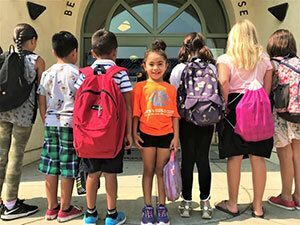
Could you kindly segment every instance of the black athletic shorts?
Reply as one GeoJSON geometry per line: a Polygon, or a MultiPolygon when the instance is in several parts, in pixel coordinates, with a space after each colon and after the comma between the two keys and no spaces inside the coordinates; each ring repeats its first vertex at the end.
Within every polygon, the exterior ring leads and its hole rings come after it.
{"type": "Polygon", "coordinates": [[[140,131],[140,136],[144,143],[140,143],[141,146],[144,147],[150,147],[165,148],[169,148],[170,146],[170,144],[174,136],[173,132],[165,135],[159,136],[155,136],[147,134],[144,133],[140,131]]]}
{"type": "Polygon", "coordinates": [[[88,173],[102,172],[109,173],[122,173],[123,171],[123,164],[124,150],[121,150],[121,151],[115,158],[111,159],[107,159],[89,158],[81,158],[80,163],[80,169],[88,173]]]}

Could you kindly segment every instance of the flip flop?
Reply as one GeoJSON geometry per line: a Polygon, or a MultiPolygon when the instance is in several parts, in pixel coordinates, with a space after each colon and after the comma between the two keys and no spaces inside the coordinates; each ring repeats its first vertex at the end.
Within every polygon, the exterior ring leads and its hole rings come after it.
{"type": "Polygon", "coordinates": [[[264,207],[262,207],[263,214],[261,215],[259,215],[255,214],[255,211],[252,205],[251,208],[252,214],[251,212],[252,217],[257,218],[259,218],[264,219],[266,211],[264,207]]]}
{"type": "Polygon", "coordinates": [[[239,209],[237,212],[233,212],[228,209],[227,207],[227,203],[228,201],[226,200],[224,200],[219,203],[215,205],[215,208],[234,217],[239,216],[240,214],[239,209]]]}

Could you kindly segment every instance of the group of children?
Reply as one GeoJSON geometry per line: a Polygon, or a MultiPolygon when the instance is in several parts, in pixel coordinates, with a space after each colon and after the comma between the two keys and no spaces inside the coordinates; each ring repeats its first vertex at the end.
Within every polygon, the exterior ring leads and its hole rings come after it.
{"type": "MultiPolygon", "coordinates": [[[[186,62],[193,60],[206,61],[212,70],[219,75],[220,89],[227,106],[225,118],[235,125],[235,108],[240,99],[238,95],[244,91],[244,84],[255,76],[263,85],[267,93],[271,93],[271,88],[273,67],[268,56],[262,52],[262,47],[258,42],[255,27],[250,21],[245,20],[235,24],[229,34],[226,54],[220,56],[216,62],[202,34],[194,32],[187,35],[179,52],[180,63],[171,72],[170,83],[163,81],[168,65],[168,60],[165,52],[166,44],[160,40],[155,41],[145,54],[142,66],[148,76],[147,80],[138,82],[133,89],[126,71],[117,72],[113,77],[126,103],[126,126],[123,149],[113,158],[78,158],[73,143],[73,112],[76,92],[85,81],[86,74],[81,73],[76,65],[77,59],[78,42],[72,33],[64,31],[54,34],[52,38],[52,46],[57,62],[41,75],[45,66],[42,58],[34,54],[29,55],[28,68],[34,76],[38,76],[39,87],[37,88],[40,115],[45,125],[44,141],[38,170],[46,175],[45,180],[48,205],[45,215],[46,220],[68,221],[83,214],[82,208],[71,204],[74,179],[78,174],[79,166],[88,174],[86,182],[86,198],[87,208],[84,214],[84,224],[96,224],[98,217],[96,202],[99,179],[102,174],[105,178],[107,204],[106,225],[114,225],[126,223],[126,215],[117,209],[117,174],[123,172],[123,160],[124,150],[130,148],[133,143],[140,149],[144,165],[142,184],[145,205],[142,210],[141,225],[170,225],[168,214],[163,176],[163,169],[170,157],[170,151],[178,152],[180,142],[182,158],[181,164],[182,184],[182,201],[178,208],[182,217],[190,217],[192,197],[193,171],[195,162],[198,170],[202,218],[210,220],[213,211],[209,201],[211,188],[211,172],[209,158],[209,150],[214,129],[213,125],[201,127],[181,119],[177,109],[177,91],[186,62]],[[157,177],[158,191],[158,200],[155,211],[151,200],[154,173],[157,177]],[[57,197],[59,176],[61,176],[61,197],[59,202],[57,197]]],[[[31,121],[19,114],[33,111],[23,106],[15,112],[0,113],[0,193],[6,175],[8,191],[5,203],[1,203],[1,219],[9,220],[33,214],[39,209],[35,206],[31,206],[18,199],[18,193],[23,155],[31,130],[31,121]],[[17,157],[7,158],[7,151],[15,153],[17,157]],[[15,173],[8,173],[13,168],[15,173]]],[[[241,166],[243,156],[249,156],[252,168],[254,196],[252,205],[253,217],[264,217],[265,211],[262,205],[262,201],[266,178],[265,158],[269,158],[273,147],[273,138],[258,142],[246,142],[235,133],[230,125],[224,122],[223,139],[223,147],[220,153],[220,158],[228,158],[227,169],[229,200],[222,201],[216,205],[217,209],[234,216],[240,215],[237,203],[241,166]]],[[[284,186],[280,196],[270,198],[269,203],[300,209],[300,169],[296,162],[300,157],[300,124],[294,124],[281,121],[281,125],[275,131],[275,141],[281,165],[287,169],[281,169],[284,186]],[[291,194],[293,178],[295,179],[295,193],[291,194]]],[[[94,33],[91,40],[92,48],[91,52],[96,61],[90,66],[98,75],[116,64],[118,42],[115,35],[111,32],[101,29],[94,33]]],[[[268,46],[268,52],[271,57],[296,57],[295,41],[290,31],[282,30],[274,33],[268,46]]],[[[33,52],[36,46],[37,34],[30,25],[20,24],[15,29],[16,42],[25,50],[33,52]]]]}

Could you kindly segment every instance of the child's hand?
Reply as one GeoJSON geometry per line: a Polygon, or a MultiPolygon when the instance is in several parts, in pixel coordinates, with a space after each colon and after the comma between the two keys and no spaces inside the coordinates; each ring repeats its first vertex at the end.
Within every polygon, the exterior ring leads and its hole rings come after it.
{"type": "Polygon", "coordinates": [[[140,149],[142,149],[142,147],[139,143],[139,142],[144,143],[144,142],[138,134],[134,134],[134,141],[136,146],[140,149]]]}
{"type": "Polygon", "coordinates": [[[132,135],[130,134],[126,134],[124,141],[125,143],[125,150],[127,150],[131,148],[133,142],[132,135]]]}
{"type": "Polygon", "coordinates": [[[170,144],[170,148],[171,152],[173,149],[175,153],[178,151],[179,145],[179,139],[177,138],[173,138],[170,144]]]}

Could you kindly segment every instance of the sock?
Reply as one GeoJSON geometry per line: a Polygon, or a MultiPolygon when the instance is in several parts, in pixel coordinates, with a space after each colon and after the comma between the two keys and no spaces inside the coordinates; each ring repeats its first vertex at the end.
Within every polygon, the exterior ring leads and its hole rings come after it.
{"type": "Polygon", "coordinates": [[[98,214],[97,211],[96,207],[95,207],[92,209],[87,208],[87,216],[90,216],[97,217],[98,214]]]}
{"type": "Polygon", "coordinates": [[[10,201],[6,201],[4,204],[7,209],[10,210],[15,206],[17,199],[10,201]]]}
{"type": "Polygon", "coordinates": [[[116,219],[118,215],[116,208],[112,209],[107,209],[107,217],[109,217],[113,219],[116,219]]]}
{"type": "Polygon", "coordinates": [[[165,205],[163,204],[159,204],[158,207],[165,207],[165,205]]]}
{"type": "Polygon", "coordinates": [[[87,208],[87,212],[90,214],[92,214],[96,212],[96,207],[95,207],[91,209],[87,208]]]}

